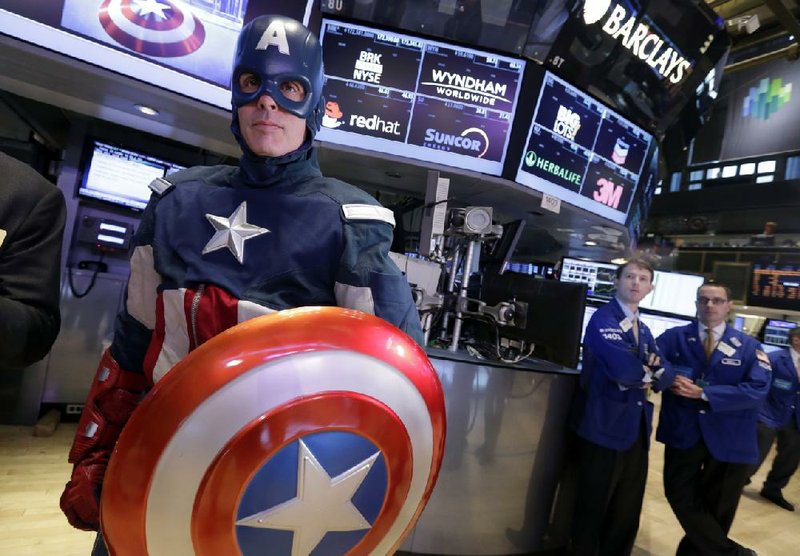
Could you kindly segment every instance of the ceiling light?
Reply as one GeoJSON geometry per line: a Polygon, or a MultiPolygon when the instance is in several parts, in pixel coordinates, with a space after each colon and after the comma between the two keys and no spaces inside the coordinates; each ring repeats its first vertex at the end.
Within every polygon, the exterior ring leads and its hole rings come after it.
{"type": "Polygon", "coordinates": [[[586,246],[596,246],[598,245],[597,242],[589,240],[590,241],[585,241],[584,244],[586,246]]]}
{"type": "Polygon", "coordinates": [[[620,265],[626,263],[628,259],[624,258],[612,258],[610,262],[614,264],[620,265]]]}
{"type": "Polygon", "coordinates": [[[134,107],[140,112],[145,115],[150,116],[155,116],[159,114],[158,110],[149,106],[141,104],[135,104],[134,107]]]}

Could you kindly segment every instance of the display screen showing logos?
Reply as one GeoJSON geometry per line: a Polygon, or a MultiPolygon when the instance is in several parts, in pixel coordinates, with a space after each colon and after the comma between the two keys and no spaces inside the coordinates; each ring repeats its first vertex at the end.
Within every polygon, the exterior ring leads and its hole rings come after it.
{"type": "Polygon", "coordinates": [[[525,55],[540,62],[582,89],[599,91],[629,117],[655,133],[664,132],[682,113],[684,106],[697,103],[698,117],[704,115],[715,92],[708,85],[719,85],[716,73],[702,89],[698,90],[730,48],[731,40],[725,30],[725,22],[704,2],[687,2],[683,0],[560,0],[551,3],[534,18],[525,55]]]}
{"type": "Polygon", "coordinates": [[[284,15],[308,23],[313,0],[245,0],[218,2],[199,0],[63,0],[52,2],[28,2],[21,0],[0,1],[0,32],[50,50],[225,109],[230,109],[230,84],[231,65],[237,38],[243,26],[257,16],[268,13],[284,15]]]}
{"type": "Polygon", "coordinates": [[[317,137],[321,140],[423,160],[496,175],[501,174],[525,63],[518,60],[413,37],[340,22],[323,21],[321,35],[326,76],[324,92],[326,103],[322,127],[317,137]]]}
{"type": "Polygon", "coordinates": [[[544,78],[525,149],[515,181],[544,193],[556,196],[569,203],[619,223],[624,223],[643,169],[645,159],[652,142],[652,136],[631,122],[549,72],[545,72],[544,78]]]}

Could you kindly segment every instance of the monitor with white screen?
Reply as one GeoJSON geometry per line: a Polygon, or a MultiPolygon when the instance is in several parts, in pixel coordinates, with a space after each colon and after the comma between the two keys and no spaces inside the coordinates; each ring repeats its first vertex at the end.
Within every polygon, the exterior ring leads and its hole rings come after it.
{"type": "Polygon", "coordinates": [[[607,301],[613,299],[615,292],[614,281],[618,265],[613,263],[596,261],[567,257],[563,257],[561,264],[560,281],[569,282],[586,283],[588,286],[587,297],[607,301]]]}
{"type": "Polygon", "coordinates": [[[90,156],[84,168],[83,176],[78,191],[79,196],[87,197],[136,210],[143,210],[150,198],[149,184],[155,179],[163,177],[183,168],[182,166],[138,152],[93,140],[90,156]]]}
{"type": "Polygon", "coordinates": [[[670,316],[652,314],[640,311],[640,319],[650,330],[654,338],[658,338],[662,334],[671,328],[678,326],[683,326],[692,322],[693,320],[670,316]]]}
{"type": "MultiPolygon", "coordinates": [[[[678,326],[683,326],[692,322],[690,319],[686,319],[664,315],[660,315],[640,312],[640,319],[648,328],[655,339],[669,329],[678,326]]],[[[581,337],[583,339],[585,335],[586,328],[591,317],[596,312],[597,307],[587,305],[585,309],[581,337]]]]}
{"type": "Polygon", "coordinates": [[[653,281],[654,290],[642,300],[639,306],[642,309],[675,314],[692,318],[696,315],[696,307],[695,303],[697,290],[704,282],[704,276],[656,270],[653,281]]]}

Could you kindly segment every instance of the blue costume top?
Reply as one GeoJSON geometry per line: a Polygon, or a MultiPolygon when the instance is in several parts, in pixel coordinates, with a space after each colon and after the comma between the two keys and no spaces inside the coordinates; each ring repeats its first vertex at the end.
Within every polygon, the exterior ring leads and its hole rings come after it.
{"type": "MultiPolygon", "coordinates": [[[[631,321],[626,315],[616,298],[594,313],[587,325],[583,346],[583,368],[581,378],[581,393],[585,398],[577,429],[578,435],[592,442],[614,450],[625,450],[631,447],[640,433],[642,424],[646,427],[648,446],[652,423],[653,404],[646,399],[645,381],[648,376],[645,369],[650,353],[660,354],[658,347],[645,323],[639,323],[639,341],[637,345],[631,321]]],[[[658,378],[652,378],[653,389],[659,391],[671,385],[674,375],[668,364],[658,378]]]]}
{"type": "Polygon", "coordinates": [[[191,350],[226,329],[242,321],[277,310],[312,305],[336,305],[370,312],[397,326],[421,343],[422,335],[417,312],[405,277],[387,256],[392,239],[392,215],[365,192],[340,181],[321,176],[312,148],[269,161],[243,156],[240,167],[224,166],[190,168],[153,183],[155,193],[146,209],[135,238],[125,307],[118,317],[111,352],[123,369],[143,372],[156,381],[191,350]]]}
{"type": "Polygon", "coordinates": [[[798,398],[800,394],[800,381],[792,358],[790,348],[769,354],[769,358],[773,373],[771,386],[765,403],[761,409],[759,419],[762,423],[771,428],[779,428],[787,425],[793,417],[796,425],[800,430],[800,405],[798,398]]]}
{"type": "Polygon", "coordinates": [[[702,439],[713,457],[719,461],[754,464],[758,462],[756,427],[757,415],[769,389],[771,370],[769,361],[756,340],[730,327],[726,328],[710,359],[706,358],[697,322],[668,330],[657,339],[663,355],[681,372],[704,384],[703,389],[708,401],[686,398],[666,391],[663,396],[656,439],[674,448],[688,449],[702,439]]]}

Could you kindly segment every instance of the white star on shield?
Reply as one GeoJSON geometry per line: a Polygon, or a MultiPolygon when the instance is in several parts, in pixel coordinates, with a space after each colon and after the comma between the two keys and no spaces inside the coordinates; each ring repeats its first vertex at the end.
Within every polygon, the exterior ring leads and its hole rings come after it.
{"type": "Polygon", "coordinates": [[[172,9],[169,5],[160,3],[156,0],[134,0],[134,5],[133,9],[137,11],[137,13],[140,17],[144,17],[149,14],[153,14],[161,20],[168,19],[163,10],[172,9]]]}
{"type": "Polygon", "coordinates": [[[245,200],[236,209],[229,218],[209,214],[205,215],[216,231],[214,235],[204,247],[202,254],[206,254],[227,247],[241,265],[243,264],[244,256],[244,242],[248,239],[270,232],[270,230],[246,222],[247,205],[245,200]]]}
{"type": "Polygon", "coordinates": [[[371,528],[370,524],[355,506],[351,499],[365,478],[379,454],[378,452],[336,477],[332,479],[301,439],[299,445],[297,497],[266,510],[238,520],[237,525],[251,527],[276,529],[293,531],[292,556],[308,556],[329,531],[353,531],[371,528]]]}

